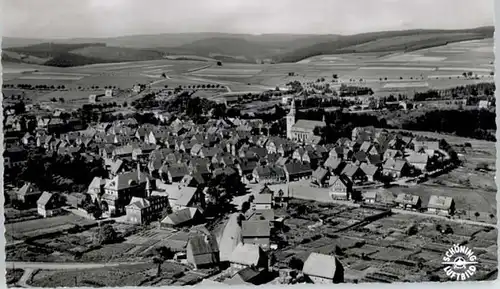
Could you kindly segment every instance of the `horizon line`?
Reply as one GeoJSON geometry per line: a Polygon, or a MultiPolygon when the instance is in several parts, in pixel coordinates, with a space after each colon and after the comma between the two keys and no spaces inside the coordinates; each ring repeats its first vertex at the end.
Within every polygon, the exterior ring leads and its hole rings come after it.
{"type": "Polygon", "coordinates": [[[24,39],[37,40],[72,40],[89,38],[96,39],[102,39],[145,36],[153,36],[169,34],[175,35],[188,34],[222,34],[231,35],[254,36],[277,35],[286,35],[309,36],[351,36],[372,33],[376,33],[400,31],[450,31],[471,30],[485,28],[493,28],[495,31],[495,24],[490,25],[486,25],[467,28],[448,29],[446,28],[423,28],[403,29],[379,30],[369,31],[349,34],[337,33],[295,33],[291,32],[249,33],[223,32],[206,31],[204,32],[168,32],[136,34],[127,34],[111,36],[87,36],[65,37],[52,37],[42,38],[32,37],[14,36],[2,35],[2,38],[24,39]]]}

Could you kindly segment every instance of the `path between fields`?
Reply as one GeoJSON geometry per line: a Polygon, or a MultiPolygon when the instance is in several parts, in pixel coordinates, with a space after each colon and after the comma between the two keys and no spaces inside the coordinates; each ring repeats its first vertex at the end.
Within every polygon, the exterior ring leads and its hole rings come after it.
{"type": "Polygon", "coordinates": [[[23,274],[17,283],[18,286],[23,287],[32,287],[27,282],[31,279],[32,275],[36,269],[51,270],[60,270],[83,269],[89,269],[109,267],[113,267],[121,265],[130,265],[143,264],[148,262],[129,262],[107,263],[58,263],[36,262],[6,262],[6,268],[25,269],[23,274]]]}
{"type": "Polygon", "coordinates": [[[481,222],[470,220],[458,219],[448,218],[444,216],[437,215],[410,211],[398,209],[393,208],[392,211],[394,213],[410,215],[418,215],[423,217],[427,217],[441,219],[446,221],[458,223],[462,224],[466,224],[485,227],[497,228],[497,226],[498,225],[481,222]]]}
{"type": "Polygon", "coordinates": [[[33,269],[25,269],[25,270],[22,276],[17,283],[20,287],[32,287],[26,283],[29,281],[34,271],[33,269]]]}
{"type": "Polygon", "coordinates": [[[109,267],[114,267],[124,265],[135,265],[149,263],[147,262],[126,262],[104,263],[62,263],[40,262],[15,262],[8,261],[6,264],[6,268],[14,269],[22,269],[29,270],[29,269],[58,270],[86,269],[100,268],[109,267]]]}

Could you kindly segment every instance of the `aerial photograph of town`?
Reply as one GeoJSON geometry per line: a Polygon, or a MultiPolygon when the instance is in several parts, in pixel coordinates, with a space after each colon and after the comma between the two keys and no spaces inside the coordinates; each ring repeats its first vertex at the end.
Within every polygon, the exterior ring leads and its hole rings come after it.
{"type": "Polygon", "coordinates": [[[3,5],[2,36],[3,174],[6,281],[8,287],[121,287],[125,286],[244,285],[485,281],[498,279],[495,94],[494,47],[494,0],[465,1],[343,0],[228,0],[137,0],[5,0],[3,5]]]}

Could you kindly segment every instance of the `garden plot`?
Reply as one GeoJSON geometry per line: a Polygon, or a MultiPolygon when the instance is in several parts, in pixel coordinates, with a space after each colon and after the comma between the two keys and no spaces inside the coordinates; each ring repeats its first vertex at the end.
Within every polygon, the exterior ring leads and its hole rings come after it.
{"type": "Polygon", "coordinates": [[[407,88],[416,87],[420,88],[425,87],[429,87],[429,83],[427,82],[393,82],[391,83],[387,83],[383,85],[383,88],[407,88]]]}
{"type": "Polygon", "coordinates": [[[433,67],[427,67],[409,66],[365,66],[358,68],[361,70],[401,70],[420,71],[433,71],[437,69],[433,67]]]}
{"type": "Polygon", "coordinates": [[[490,69],[485,68],[469,67],[439,67],[438,70],[443,71],[455,71],[470,72],[468,71],[475,72],[484,72],[488,73],[492,70],[490,69]]]}
{"type": "Polygon", "coordinates": [[[79,80],[83,78],[85,76],[72,76],[66,75],[68,76],[60,75],[25,75],[27,76],[22,76],[17,79],[26,80],[66,80],[70,81],[75,80],[79,80]]]}
{"type": "Polygon", "coordinates": [[[6,235],[8,235],[14,239],[19,240],[25,239],[30,237],[34,237],[39,235],[63,231],[75,227],[76,225],[81,226],[95,224],[95,221],[74,215],[70,214],[67,215],[59,216],[14,223],[9,224],[5,224],[6,235]]]}

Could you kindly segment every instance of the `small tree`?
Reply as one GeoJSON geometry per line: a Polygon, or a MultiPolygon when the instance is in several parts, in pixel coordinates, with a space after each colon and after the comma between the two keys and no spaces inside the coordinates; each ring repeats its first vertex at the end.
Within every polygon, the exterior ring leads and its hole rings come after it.
{"type": "Polygon", "coordinates": [[[222,66],[222,62],[221,61],[217,61],[217,66],[222,66]]]}
{"type": "Polygon", "coordinates": [[[102,209],[97,200],[97,198],[94,202],[92,212],[93,217],[97,220],[98,219],[102,216],[102,209]]]}
{"type": "Polygon", "coordinates": [[[475,212],[474,215],[476,217],[476,221],[480,215],[480,213],[479,212],[475,212]]]}
{"type": "Polygon", "coordinates": [[[289,261],[288,266],[290,267],[288,268],[294,269],[300,271],[302,270],[304,265],[303,261],[299,259],[296,257],[292,257],[289,261]]]}
{"type": "Polygon", "coordinates": [[[242,203],[241,212],[243,213],[247,212],[250,208],[250,203],[247,201],[246,201],[242,203]]]}
{"type": "Polygon", "coordinates": [[[161,266],[165,261],[173,258],[174,254],[174,253],[170,248],[163,246],[155,248],[156,254],[153,258],[153,262],[158,265],[157,266],[157,275],[158,277],[161,273],[161,266]]]}
{"type": "Polygon", "coordinates": [[[113,227],[109,224],[107,224],[105,225],[99,229],[98,237],[98,241],[100,245],[105,244],[112,243],[116,241],[118,236],[116,232],[113,227]]]}

